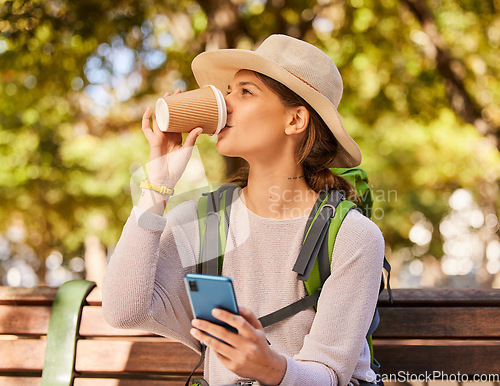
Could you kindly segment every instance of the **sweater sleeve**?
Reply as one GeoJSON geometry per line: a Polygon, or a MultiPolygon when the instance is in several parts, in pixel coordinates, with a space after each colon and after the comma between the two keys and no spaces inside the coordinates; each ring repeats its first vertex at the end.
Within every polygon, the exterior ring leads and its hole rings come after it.
{"type": "Polygon", "coordinates": [[[118,328],[129,328],[145,330],[180,341],[195,351],[200,351],[200,343],[189,334],[192,316],[188,297],[183,280],[184,274],[195,271],[195,264],[199,251],[199,234],[196,210],[197,201],[188,201],[177,206],[164,217],[134,207],[125,225],[119,241],[111,257],[105,274],[102,293],[103,313],[107,323],[118,328]]]}
{"type": "Polygon", "coordinates": [[[384,252],[384,241],[378,226],[356,211],[350,211],[338,233],[332,256],[331,274],[325,283],[318,301],[317,310],[310,332],[305,336],[302,348],[299,353],[292,358],[287,357],[287,369],[281,385],[321,384],[326,385],[347,385],[353,377],[359,379],[373,379],[374,375],[369,368],[369,363],[365,367],[357,368],[362,355],[369,361],[369,353],[367,349],[366,336],[375,311],[382,272],[384,252]]]}

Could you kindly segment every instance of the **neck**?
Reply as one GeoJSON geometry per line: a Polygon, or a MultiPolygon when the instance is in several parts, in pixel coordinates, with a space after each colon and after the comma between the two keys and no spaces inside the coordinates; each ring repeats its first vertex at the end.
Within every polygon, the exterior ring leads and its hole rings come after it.
{"type": "Polygon", "coordinates": [[[285,218],[294,218],[308,215],[318,196],[319,195],[308,187],[303,176],[303,168],[295,164],[292,164],[288,166],[284,165],[280,167],[271,168],[267,165],[259,166],[251,165],[250,168],[247,187],[243,189],[245,203],[248,209],[262,217],[282,219],[285,218]]]}

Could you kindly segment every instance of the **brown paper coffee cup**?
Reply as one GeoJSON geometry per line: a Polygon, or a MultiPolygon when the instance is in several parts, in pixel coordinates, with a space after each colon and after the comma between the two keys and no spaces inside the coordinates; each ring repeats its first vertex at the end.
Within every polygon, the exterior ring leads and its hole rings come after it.
{"type": "Polygon", "coordinates": [[[188,132],[197,127],[203,127],[203,133],[211,135],[217,134],[226,126],[227,114],[225,101],[221,91],[212,85],[208,85],[199,89],[172,95],[164,98],[159,98],[156,104],[156,119],[160,130],[170,132],[188,132]]]}

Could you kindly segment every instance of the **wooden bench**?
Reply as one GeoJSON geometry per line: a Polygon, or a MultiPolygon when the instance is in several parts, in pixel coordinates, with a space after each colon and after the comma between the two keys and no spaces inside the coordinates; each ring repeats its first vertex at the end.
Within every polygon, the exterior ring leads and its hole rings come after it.
{"type": "Polygon", "coordinates": [[[473,381],[475,376],[483,376],[482,381],[500,383],[500,289],[440,289],[393,289],[394,304],[390,304],[386,293],[382,293],[379,302],[380,324],[374,335],[375,356],[382,366],[381,373],[396,375],[400,372],[421,375],[420,380],[425,381],[424,376],[442,372],[444,380],[455,380],[452,375],[464,375],[457,381],[473,381]],[[494,375],[486,380],[484,375],[494,375]]]}
{"type": "MultiPolygon", "coordinates": [[[[155,386],[160,385],[184,385],[188,375],[199,361],[199,355],[178,342],[141,331],[114,329],[105,322],[102,315],[100,290],[92,285],[81,310],[81,319],[76,340],[76,357],[73,375],[75,379],[74,384],[80,386],[118,385],[122,386],[135,385],[155,386]]],[[[47,346],[51,306],[59,307],[69,300],[78,308],[80,303],[71,292],[67,294],[67,299],[56,298],[57,289],[39,287],[31,289],[0,287],[0,385],[41,385],[47,346]]],[[[65,358],[56,358],[62,361],[72,360],[71,346],[66,348],[65,358]]],[[[56,386],[55,380],[43,382],[48,386],[56,386]]],[[[54,374],[43,374],[45,378],[54,374]]],[[[75,282],[67,282],[63,287],[75,282]]],[[[74,281],[80,284],[86,281],[74,281]]],[[[202,369],[196,373],[202,375],[202,369]]],[[[63,379],[68,374],[62,374],[63,379]]]]}
{"type": "MultiPolygon", "coordinates": [[[[47,340],[51,310],[62,309],[66,306],[80,308],[79,302],[70,292],[66,299],[54,289],[40,287],[31,289],[0,287],[0,385],[42,385],[42,368],[44,378],[50,375],[50,361],[70,362],[71,373],[62,375],[74,379],[74,385],[184,385],[186,377],[199,360],[199,355],[177,342],[140,331],[118,330],[107,325],[102,316],[100,294],[97,288],[88,287],[85,292],[86,281],[75,281],[65,285],[76,284],[84,300],[81,309],[81,317],[57,323],[76,323],[78,333],[70,334],[66,341],[73,342],[76,360],[73,365],[71,344],[61,359],[53,355],[45,359],[45,353],[54,336],[61,333],[61,327],[53,331],[53,323],[47,340]]],[[[500,290],[458,289],[394,289],[394,304],[389,304],[386,293],[381,294],[380,307],[381,323],[374,336],[375,355],[382,365],[382,373],[390,383],[397,383],[403,379],[389,379],[390,374],[396,376],[402,372],[412,376],[425,375],[436,371],[446,375],[466,374],[470,382],[475,374],[496,374],[496,380],[490,377],[489,384],[500,379],[500,290]]],[[[43,384],[53,386],[57,384],[45,380],[43,384]]]]}

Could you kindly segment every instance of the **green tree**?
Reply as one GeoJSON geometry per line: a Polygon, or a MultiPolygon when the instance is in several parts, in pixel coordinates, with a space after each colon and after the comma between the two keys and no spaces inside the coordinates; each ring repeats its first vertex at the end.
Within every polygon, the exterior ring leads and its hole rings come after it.
{"type": "MultiPolygon", "coordinates": [[[[480,235],[484,248],[498,241],[498,203],[500,96],[498,64],[500,53],[500,19],[497,3],[490,1],[356,0],[333,2],[305,0],[165,1],[69,2],[65,0],[5,1],[0,7],[0,157],[1,232],[7,235],[9,227],[21,223],[26,231],[25,238],[4,238],[13,248],[0,255],[5,260],[24,258],[41,261],[38,273],[43,280],[45,259],[54,250],[60,251],[65,260],[82,255],[94,236],[111,252],[131,208],[130,176],[147,158],[147,145],[138,126],[145,108],[165,92],[196,87],[189,65],[195,56],[206,49],[234,47],[251,49],[271,33],[282,33],[305,39],[326,51],[337,64],[344,79],[344,96],[339,108],[346,128],[361,146],[364,157],[362,166],[369,172],[376,195],[376,221],[385,234],[390,261],[403,269],[413,261],[437,261],[445,254],[440,224],[450,211],[448,200],[458,188],[468,189],[479,206],[485,222],[474,231],[480,235]],[[429,242],[417,244],[409,234],[425,228],[432,234],[429,242]],[[30,246],[30,254],[21,245],[30,246]]],[[[198,145],[209,182],[218,182],[242,163],[237,159],[222,159],[215,151],[214,138],[202,136],[198,145]]],[[[471,270],[476,285],[490,286],[498,275],[484,269],[488,255],[484,252],[482,265],[471,270]]]]}

